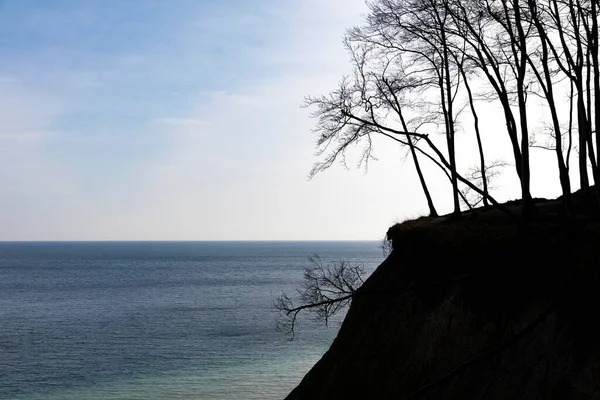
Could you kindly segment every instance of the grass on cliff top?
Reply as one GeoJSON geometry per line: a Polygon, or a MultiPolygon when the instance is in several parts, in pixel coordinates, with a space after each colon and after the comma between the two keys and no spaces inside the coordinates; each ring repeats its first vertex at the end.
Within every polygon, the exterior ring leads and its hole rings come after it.
{"type": "Polygon", "coordinates": [[[387,235],[388,240],[392,240],[403,232],[414,229],[443,226],[458,228],[463,228],[480,226],[492,231],[492,226],[516,225],[523,229],[538,226],[554,226],[566,229],[579,228],[583,226],[591,227],[600,226],[600,208],[594,186],[584,195],[581,190],[571,194],[571,218],[565,218],[561,197],[554,199],[534,198],[535,208],[533,219],[525,226],[521,219],[521,200],[512,200],[500,205],[506,210],[510,212],[513,216],[508,216],[506,212],[492,206],[488,207],[480,207],[469,210],[463,211],[458,218],[450,214],[437,217],[423,217],[398,223],[389,228],[387,235]]]}

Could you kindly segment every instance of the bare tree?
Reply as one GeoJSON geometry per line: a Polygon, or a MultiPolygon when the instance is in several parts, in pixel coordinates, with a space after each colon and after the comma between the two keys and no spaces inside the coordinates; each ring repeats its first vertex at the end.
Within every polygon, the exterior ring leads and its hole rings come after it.
{"type": "Polygon", "coordinates": [[[454,106],[463,76],[452,52],[455,45],[445,31],[451,32],[451,19],[443,11],[445,2],[437,0],[382,0],[370,3],[371,13],[365,26],[349,30],[344,42],[352,60],[353,74],[343,79],[338,89],[325,96],[307,98],[305,105],[316,109],[312,115],[317,121],[315,131],[319,134],[317,154],[323,157],[312,169],[310,176],[329,168],[338,158],[345,162],[346,153],[351,145],[362,142],[364,146],[358,164],[366,163],[373,158],[373,135],[387,137],[409,149],[432,216],[437,214],[417,155],[422,155],[442,170],[452,184],[455,216],[460,214],[458,181],[466,185],[493,204],[498,205],[485,188],[479,188],[457,173],[455,143],[456,121],[460,113],[454,106]],[[445,155],[425,131],[434,131],[442,125],[448,151],[445,155]]]}
{"type": "Polygon", "coordinates": [[[537,2],[533,0],[528,0],[529,12],[530,17],[536,29],[541,47],[541,51],[537,52],[538,63],[534,62],[532,54],[527,54],[526,56],[532,70],[541,88],[551,114],[553,136],[555,139],[555,149],[562,192],[563,210],[567,216],[571,214],[570,205],[571,184],[568,170],[563,153],[562,135],[554,89],[555,84],[554,73],[551,69],[552,67],[548,43],[551,42],[547,32],[548,10],[537,2]],[[542,73],[538,70],[541,69],[542,73]]]}
{"type": "Polygon", "coordinates": [[[550,115],[550,129],[558,170],[557,181],[561,186],[564,215],[570,217],[571,180],[569,162],[573,143],[577,142],[580,186],[585,192],[591,183],[587,172],[589,163],[600,202],[600,132],[600,83],[598,59],[598,15],[600,0],[548,0],[543,2],[531,0],[374,0],[367,2],[369,12],[363,25],[349,29],[343,42],[351,55],[353,74],[343,80],[338,89],[325,96],[307,98],[306,105],[315,108],[318,153],[322,158],[311,171],[311,176],[328,168],[337,159],[344,161],[347,149],[358,142],[364,145],[359,164],[373,160],[373,137],[380,136],[393,140],[411,155],[431,216],[438,215],[421,163],[424,159],[438,167],[448,179],[452,187],[453,215],[460,215],[459,199],[470,208],[472,201],[500,206],[490,195],[486,173],[491,170],[487,164],[483,145],[487,132],[505,132],[510,140],[515,167],[520,182],[523,220],[531,219],[536,213],[531,193],[530,148],[540,146],[532,141],[536,127],[530,117],[533,107],[546,109],[550,115]],[[465,177],[458,172],[457,132],[463,131],[462,118],[468,113],[473,119],[472,130],[477,141],[478,166],[465,177]],[[500,105],[506,128],[491,127],[479,117],[477,102],[482,100],[500,105]],[[443,137],[445,144],[441,146],[438,137],[443,137]]]}
{"type": "Polygon", "coordinates": [[[318,255],[313,255],[308,259],[311,264],[305,271],[302,285],[298,292],[299,304],[295,304],[293,299],[284,293],[274,301],[274,307],[280,313],[277,322],[277,330],[286,334],[290,340],[294,339],[299,312],[305,311],[312,314],[313,319],[327,325],[331,317],[348,307],[358,288],[363,284],[366,273],[363,264],[352,265],[342,259],[326,266],[318,255]]]}
{"type": "Polygon", "coordinates": [[[344,42],[351,57],[354,71],[351,77],[344,78],[338,89],[327,96],[315,97],[308,97],[305,102],[306,107],[314,106],[317,110],[311,115],[319,120],[315,129],[319,134],[317,155],[325,155],[323,160],[316,163],[310,173],[310,177],[328,168],[339,158],[345,163],[347,149],[354,144],[363,143],[363,148],[358,164],[367,164],[373,157],[373,135],[382,135],[393,139],[398,143],[409,149],[431,216],[438,215],[423,173],[416,148],[419,137],[408,133],[434,121],[436,116],[431,117],[426,102],[416,102],[411,99],[411,111],[418,111],[413,119],[405,116],[406,92],[419,92],[424,86],[423,80],[408,76],[397,54],[379,49],[366,42],[355,41],[350,33],[344,42]],[[391,113],[402,127],[393,133],[385,129],[389,123],[387,119],[391,113]],[[396,132],[403,131],[404,140],[399,140],[396,132]]]}
{"type": "Polygon", "coordinates": [[[575,89],[577,116],[579,157],[578,159],[580,186],[585,193],[589,186],[586,157],[589,156],[595,181],[598,182],[597,163],[593,154],[591,113],[590,82],[590,71],[588,43],[591,35],[588,12],[585,10],[584,1],[578,0],[549,0],[548,13],[551,19],[545,28],[548,32],[547,37],[556,37],[556,40],[547,40],[548,47],[557,65],[563,73],[571,82],[575,89]]]}
{"type": "Polygon", "coordinates": [[[497,44],[497,27],[494,19],[490,17],[490,11],[487,2],[476,0],[456,0],[449,3],[448,9],[455,22],[456,36],[460,37],[466,46],[457,48],[463,53],[459,56],[469,61],[474,67],[480,71],[493,90],[494,95],[490,94],[486,97],[491,101],[496,100],[501,105],[506,123],[506,132],[510,140],[512,148],[514,163],[518,177],[522,181],[522,153],[519,143],[517,126],[512,106],[513,102],[511,93],[513,93],[512,82],[508,80],[507,63],[502,61],[504,56],[503,44],[497,44]]]}
{"type": "Polygon", "coordinates": [[[370,4],[371,13],[365,26],[352,31],[351,40],[369,44],[386,52],[392,52],[403,60],[408,75],[418,74],[428,96],[436,99],[435,104],[439,109],[440,119],[444,128],[452,188],[452,192],[455,216],[460,214],[459,195],[455,145],[456,119],[455,101],[461,75],[457,71],[451,51],[451,38],[448,33],[451,29],[452,20],[448,15],[445,0],[382,0],[370,4]]]}
{"type": "MultiPolygon", "coordinates": [[[[463,79],[463,83],[467,93],[468,98],[468,102],[473,119],[474,129],[479,155],[479,165],[477,169],[481,183],[481,189],[485,194],[489,194],[488,181],[486,174],[487,169],[480,128],[479,115],[475,106],[475,98],[469,82],[468,72],[464,55],[465,48],[464,46],[460,54],[452,52],[452,55],[463,79]]],[[[485,196],[481,196],[477,202],[482,201],[485,208],[489,207],[489,202],[485,196]]],[[[466,190],[471,190],[467,188],[466,190]]]]}

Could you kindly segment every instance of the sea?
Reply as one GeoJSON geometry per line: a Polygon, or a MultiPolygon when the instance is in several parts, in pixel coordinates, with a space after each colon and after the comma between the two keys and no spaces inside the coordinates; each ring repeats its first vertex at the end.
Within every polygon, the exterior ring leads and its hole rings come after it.
{"type": "Polygon", "coordinates": [[[100,399],[104,400],[129,399],[283,399],[328,349],[338,331],[343,315],[325,326],[306,315],[300,318],[293,341],[276,329],[277,312],[272,304],[281,293],[296,296],[311,255],[318,254],[325,264],[341,260],[363,264],[368,275],[385,258],[379,242],[293,242],[0,242],[0,399],[13,400],[100,399]]]}

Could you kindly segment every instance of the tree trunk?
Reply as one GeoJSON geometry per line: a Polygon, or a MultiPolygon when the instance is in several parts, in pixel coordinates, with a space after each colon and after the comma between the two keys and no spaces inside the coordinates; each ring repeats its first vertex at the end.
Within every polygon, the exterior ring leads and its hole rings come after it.
{"type": "Polygon", "coordinates": [[[407,139],[411,153],[417,172],[424,194],[425,194],[429,210],[429,217],[437,217],[438,215],[433,202],[421,169],[415,149],[415,147],[410,136],[407,134],[407,139]]]}
{"type": "MultiPolygon", "coordinates": [[[[468,99],[470,107],[474,120],[474,128],[478,147],[480,163],[480,167],[482,183],[482,188],[483,192],[487,195],[488,191],[485,160],[482,143],[479,127],[479,118],[476,110],[474,104],[474,100],[471,89],[466,74],[464,70],[464,66],[460,63],[459,67],[465,86],[468,95],[468,99]]],[[[489,203],[486,197],[484,195],[483,200],[484,207],[489,207],[489,203]]]]}

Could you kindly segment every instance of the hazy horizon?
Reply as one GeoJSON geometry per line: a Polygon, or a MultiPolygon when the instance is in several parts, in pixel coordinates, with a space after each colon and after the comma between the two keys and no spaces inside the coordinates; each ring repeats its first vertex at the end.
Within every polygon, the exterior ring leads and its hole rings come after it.
{"type": "Polygon", "coordinates": [[[238,240],[234,239],[228,240],[138,240],[132,239],[130,240],[2,240],[0,243],[172,243],[251,243],[258,242],[262,243],[279,242],[283,243],[288,242],[292,243],[307,242],[307,243],[314,242],[379,242],[383,239],[354,239],[350,240],[330,239],[319,239],[297,240],[262,239],[244,240],[238,240]]]}

